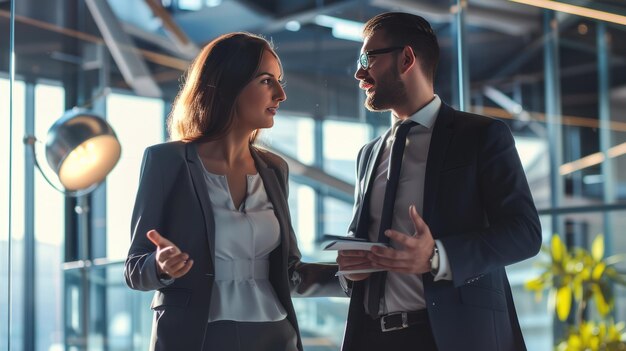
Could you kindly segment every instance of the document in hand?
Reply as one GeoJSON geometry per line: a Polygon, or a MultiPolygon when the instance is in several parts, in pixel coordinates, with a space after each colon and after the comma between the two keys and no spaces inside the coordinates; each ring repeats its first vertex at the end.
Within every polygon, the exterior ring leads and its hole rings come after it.
{"type": "Polygon", "coordinates": [[[361,250],[370,251],[373,246],[380,246],[385,247],[389,245],[381,243],[377,243],[368,241],[362,238],[358,238],[345,236],[329,235],[324,236],[327,242],[323,249],[326,250],[361,250]]]}
{"type": "MultiPolygon", "coordinates": [[[[324,248],[324,250],[361,250],[370,251],[373,246],[378,246],[387,247],[387,244],[370,242],[365,239],[352,237],[332,235],[325,235],[324,238],[327,243],[324,248]]],[[[340,275],[362,273],[368,273],[380,271],[385,271],[381,268],[365,268],[365,269],[337,271],[336,275],[340,275]]]]}

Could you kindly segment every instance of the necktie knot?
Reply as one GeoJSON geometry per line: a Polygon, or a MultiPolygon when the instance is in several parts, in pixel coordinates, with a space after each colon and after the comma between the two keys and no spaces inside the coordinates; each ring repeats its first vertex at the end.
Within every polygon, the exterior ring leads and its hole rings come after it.
{"type": "Polygon", "coordinates": [[[394,138],[394,140],[399,138],[401,139],[405,139],[410,129],[416,125],[417,125],[417,123],[411,120],[404,120],[406,121],[397,122],[395,129],[394,138]]]}

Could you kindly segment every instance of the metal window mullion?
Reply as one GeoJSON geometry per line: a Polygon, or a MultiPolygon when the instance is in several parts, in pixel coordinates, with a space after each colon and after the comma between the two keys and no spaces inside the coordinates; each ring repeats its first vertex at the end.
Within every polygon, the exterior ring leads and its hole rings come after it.
{"type": "MultiPolygon", "coordinates": [[[[107,281],[107,270],[90,268],[87,272],[88,280],[82,283],[87,285],[84,289],[87,294],[87,329],[91,335],[87,336],[100,335],[104,342],[100,345],[87,345],[91,347],[99,347],[104,351],[109,350],[108,331],[109,323],[107,309],[107,286],[93,283],[96,279],[107,281]]],[[[107,257],[107,230],[106,219],[107,215],[106,206],[107,183],[106,179],[91,195],[90,210],[87,215],[88,223],[86,227],[87,233],[82,234],[88,236],[89,254],[89,261],[99,258],[107,257]]],[[[110,83],[110,63],[107,49],[103,44],[96,47],[96,60],[99,64],[98,77],[98,85],[92,89],[93,101],[93,112],[107,119],[107,96],[110,83]]]]}
{"type": "MultiPolygon", "coordinates": [[[[35,317],[36,309],[35,302],[36,276],[35,261],[36,257],[34,223],[35,214],[34,163],[33,159],[34,155],[30,148],[24,147],[24,154],[25,159],[24,168],[24,255],[23,259],[24,269],[23,277],[24,281],[24,299],[23,306],[24,312],[23,328],[24,328],[22,337],[24,350],[35,350],[35,331],[36,321],[35,317]]],[[[35,84],[27,81],[25,93],[25,135],[35,135],[34,118],[35,94],[35,84]]]]}
{"type": "Polygon", "coordinates": [[[466,30],[465,21],[467,6],[467,0],[452,0],[453,10],[453,28],[452,33],[456,51],[457,63],[456,71],[458,99],[459,110],[464,111],[469,111],[470,107],[468,57],[466,47],[466,41],[465,34],[466,30]]]}
{"type": "MultiPolygon", "coordinates": [[[[598,83],[599,133],[600,151],[605,156],[604,160],[601,164],[601,168],[603,183],[603,199],[605,204],[610,204],[616,202],[615,184],[613,163],[613,159],[608,155],[608,151],[612,145],[610,104],[610,67],[609,63],[610,55],[610,47],[606,37],[606,23],[598,20],[596,33],[597,47],[598,83]]],[[[605,212],[603,215],[603,220],[605,247],[605,257],[611,256],[612,240],[612,213],[605,212]]]]}
{"type": "Polygon", "coordinates": [[[12,231],[12,187],[13,179],[12,175],[13,157],[13,91],[15,75],[15,62],[14,58],[15,54],[15,0],[10,0],[9,37],[9,119],[8,142],[9,161],[8,168],[9,172],[8,179],[8,214],[7,227],[8,231],[7,246],[7,284],[6,288],[7,294],[7,311],[6,315],[7,333],[7,350],[11,350],[12,325],[11,322],[13,315],[12,301],[11,297],[12,287],[12,231]]]}
{"type": "MultiPolygon", "coordinates": [[[[324,123],[323,118],[316,116],[313,121],[314,123],[314,163],[317,168],[324,170],[324,143],[323,145],[324,137],[323,129],[324,123]]],[[[324,218],[326,218],[325,214],[324,195],[325,193],[320,186],[314,188],[315,195],[315,211],[314,215],[316,219],[315,237],[317,241],[322,238],[324,233],[324,218]]]]}
{"type": "MultiPolygon", "coordinates": [[[[559,60],[558,23],[554,11],[544,10],[544,35],[547,39],[544,41],[545,99],[545,104],[549,147],[550,165],[550,203],[552,208],[557,208],[561,205],[563,194],[563,180],[559,172],[563,157],[562,148],[562,122],[560,77],[559,60]]],[[[563,235],[563,228],[559,221],[558,216],[552,215],[552,233],[559,233],[563,235]]]]}

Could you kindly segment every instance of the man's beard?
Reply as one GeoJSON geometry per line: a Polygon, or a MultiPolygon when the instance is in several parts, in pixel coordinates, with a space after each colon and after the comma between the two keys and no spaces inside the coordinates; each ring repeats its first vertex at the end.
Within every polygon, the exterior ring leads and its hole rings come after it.
{"type": "Polygon", "coordinates": [[[399,75],[395,69],[391,69],[387,74],[383,76],[376,82],[373,93],[366,96],[366,99],[364,104],[367,109],[374,112],[377,111],[382,111],[389,110],[406,100],[406,93],[403,82],[400,79],[399,75]]]}

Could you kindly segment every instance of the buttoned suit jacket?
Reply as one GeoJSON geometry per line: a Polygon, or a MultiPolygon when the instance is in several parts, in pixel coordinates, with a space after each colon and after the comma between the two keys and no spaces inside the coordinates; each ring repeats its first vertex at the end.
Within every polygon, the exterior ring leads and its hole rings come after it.
{"type": "MultiPolygon", "coordinates": [[[[202,350],[208,321],[212,290],[215,276],[215,223],[208,189],[203,177],[203,167],[195,149],[194,143],[170,142],[148,147],[144,154],[140,182],[131,223],[131,244],[125,264],[125,279],[128,286],[137,290],[156,290],[151,305],[154,312],[150,350],[202,350]],[[193,259],[194,264],[189,272],[169,285],[164,284],[157,276],[155,257],[155,246],[145,236],[150,229],[155,229],[193,259]]],[[[285,160],[270,152],[251,146],[251,153],[280,226],[280,245],[270,253],[269,279],[280,302],[287,312],[287,318],[298,334],[298,349],[303,350],[290,293],[301,296],[346,296],[334,275],[338,268],[333,264],[309,264],[301,262],[288,207],[288,169],[285,160]]]]}
{"type": "MultiPolygon", "coordinates": [[[[453,279],[435,281],[429,272],[422,275],[426,305],[435,340],[440,351],[453,351],[460,350],[493,351],[526,350],[513,302],[509,283],[505,271],[505,266],[536,255],[541,245],[541,232],[539,220],[510,129],[501,121],[482,116],[457,111],[442,103],[432,134],[426,166],[422,216],[435,238],[441,241],[447,254],[453,279]]],[[[369,207],[373,175],[384,141],[381,136],[363,147],[358,155],[354,215],[349,230],[356,237],[367,238],[370,224],[369,207]]],[[[353,346],[353,340],[366,315],[363,308],[364,282],[355,282],[353,286],[343,345],[343,351],[358,351],[353,346]]]]}

